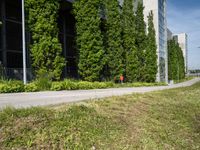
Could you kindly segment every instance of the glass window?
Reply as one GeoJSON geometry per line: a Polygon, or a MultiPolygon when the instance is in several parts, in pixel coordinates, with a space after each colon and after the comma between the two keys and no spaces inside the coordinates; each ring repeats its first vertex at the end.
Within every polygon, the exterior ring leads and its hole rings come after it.
{"type": "Polygon", "coordinates": [[[23,66],[23,62],[22,53],[7,52],[7,67],[12,68],[22,68],[23,66]]]}
{"type": "Polygon", "coordinates": [[[67,36],[66,42],[67,50],[67,57],[75,57],[76,56],[75,45],[75,38],[71,36],[67,36]]]}
{"type": "Polygon", "coordinates": [[[21,24],[19,24],[7,21],[6,24],[6,41],[7,49],[9,50],[13,50],[22,51],[22,31],[21,24]]]}
{"type": "Polygon", "coordinates": [[[1,10],[2,6],[2,1],[0,1],[0,51],[2,48],[2,8],[1,10]]]}
{"type": "MultiPolygon", "coordinates": [[[[2,48],[2,25],[0,23],[0,51],[2,48]]],[[[1,21],[1,20],[0,19],[0,21],[1,21]]]]}
{"type": "Polygon", "coordinates": [[[70,77],[76,77],[77,75],[77,66],[76,63],[77,65],[76,59],[72,58],[67,58],[67,75],[70,77]]]}
{"type": "Polygon", "coordinates": [[[20,21],[20,23],[22,18],[21,7],[21,0],[7,0],[6,3],[6,19],[14,20],[16,21],[20,21]]]}
{"type": "Polygon", "coordinates": [[[70,34],[74,34],[75,28],[75,20],[72,14],[69,13],[71,12],[66,12],[66,32],[70,34]]]}
{"type": "Polygon", "coordinates": [[[2,64],[3,59],[2,58],[2,51],[0,51],[0,63],[2,64]]]}

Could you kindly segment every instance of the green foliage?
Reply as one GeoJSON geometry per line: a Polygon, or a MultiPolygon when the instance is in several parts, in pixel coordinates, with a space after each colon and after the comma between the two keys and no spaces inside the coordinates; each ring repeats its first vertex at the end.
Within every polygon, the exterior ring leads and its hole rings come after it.
{"type": "Polygon", "coordinates": [[[61,45],[59,42],[58,37],[57,16],[58,11],[59,7],[59,1],[51,0],[27,0],[25,4],[26,6],[26,10],[28,14],[28,21],[29,29],[32,35],[32,44],[30,48],[31,50],[32,62],[32,66],[34,67],[37,77],[39,77],[39,73],[41,70],[45,70],[47,72],[51,73],[53,79],[59,80],[62,73],[62,70],[65,65],[65,61],[63,57],[61,56],[62,50],[61,45]]]}
{"type": "Polygon", "coordinates": [[[135,22],[135,18],[133,10],[133,0],[124,0],[123,6],[122,9],[122,22],[123,34],[122,32],[123,40],[123,46],[125,54],[126,73],[126,77],[128,82],[134,82],[138,80],[139,71],[139,64],[138,53],[136,48],[135,37],[136,39],[135,22]]]}
{"type": "Polygon", "coordinates": [[[65,89],[64,84],[63,82],[53,82],[51,88],[52,91],[60,91],[65,89]]]}
{"type": "Polygon", "coordinates": [[[104,60],[104,54],[103,41],[101,32],[100,28],[101,20],[100,11],[100,7],[101,3],[100,0],[79,0],[74,2],[73,7],[75,9],[73,9],[76,21],[77,47],[79,51],[79,61],[78,65],[79,69],[79,73],[82,79],[88,81],[99,81],[100,79],[100,73],[102,70],[105,63],[104,60]]]}
{"type": "Polygon", "coordinates": [[[144,19],[144,15],[143,13],[144,9],[143,4],[139,2],[136,13],[135,25],[136,27],[136,35],[137,35],[135,40],[136,42],[137,53],[139,61],[139,66],[138,77],[138,81],[145,81],[145,74],[144,76],[145,70],[145,53],[144,55],[146,48],[146,25],[144,19]]]}
{"type": "Polygon", "coordinates": [[[105,0],[104,3],[105,7],[106,25],[106,45],[106,56],[104,54],[104,57],[106,57],[106,63],[107,67],[108,65],[109,75],[112,81],[115,78],[119,78],[121,74],[122,76],[124,73],[125,64],[123,64],[123,60],[126,58],[123,58],[123,54],[122,39],[121,35],[122,31],[120,13],[119,4],[118,0],[105,0]]]}
{"type": "Polygon", "coordinates": [[[183,53],[178,43],[173,39],[173,40],[168,41],[168,70],[169,80],[180,80],[185,78],[185,67],[183,53]]]}
{"type": "Polygon", "coordinates": [[[8,81],[1,81],[0,86],[0,93],[12,93],[23,92],[24,90],[24,86],[22,82],[20,81],[16,81],[10,80],[8,81]]]}
{"type": "Polygon", "coordinates": [[[178,72],[179,76],[179,80],[181,80],[185,78],[185,62],[182,49],[179,47],[178,50],[178,63],[179,67],[178,70],[179,68],[178,72]]]}
{"type": "Polygon", "coordinates": [[[113,88],[128,87],[133,87],[152,86],[161,86],[166,84],[160,83],[144,83],[138,82],[132,83],[116,84],[113,82],[91,82],[85,81],[71,80],[67,79],[63,81],[55,81],[53,82],[49,80],[44,78],[42,80],[41,78],[37,80],[26,85],[25,85],[20,81],[11,81],[13,80],[7,81],[0,81],[0,93],[9,93],[28,92],[33,92],[49,90],[50,91],[72,90],[80,90],[99,89],[113,88]]]}
{"type": "Polygon", "coordinates": [[[155,82],[156,80],[156,76],[158,68],[157,63],[157,58],[158,58],[157,54],[156,37],[155,39],[156,35],[156,34],[153,21],[153,13],[152,10],[149,14],[148,19],[148,30],[147,41],[147,45],[145,53],[145,73],[144,80],[147,82],[155,82]]]}
{"type": "Polygon", "coordinates": [[[53,76],[49,75],[49,73],[43,70],[40,70],[38,73],[39,76],[36,81],[35,80],[36,85],[40,91],[49,90],[51,87],[52,82],[51,77],[53,76]]]}
{"type": "Polygon", "coordinates": [[[36,92],[40,90],[41,89],[37,86],[36,82],[31,82],[33,83],[30,83],[26,85],[25,85],[24,89],[25,87],[25,92],[36,92]]]}
{"type": "Polygon", "coordinates": [[[111,82],[96,82],[80,81],[65,80],[61,82],[54,82],[52,83],[51,90],[55,91],[66,90],[81,90],[96,89],[100,89],[113,87],[115,85],[111,82]]]}

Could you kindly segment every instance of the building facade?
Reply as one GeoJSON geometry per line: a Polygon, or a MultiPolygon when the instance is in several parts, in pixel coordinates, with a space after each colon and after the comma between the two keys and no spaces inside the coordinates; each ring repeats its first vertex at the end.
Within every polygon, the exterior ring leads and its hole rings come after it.
{"type": "MultiPolygon", "coordinates": [[[[1,0],[0,3],[0,61],[6,69],[6,75],[12,78],[23,79],[23,74],[22,67],[23,69],[22,54],[22,27],[21,0],[1,0]]],[[[166,0],[134,0],[136,9],[138,2],[143,2],[144,8],[144,15],[146,23],[147,23],[149,12],[153,10],[154,18],[154,22],[156,33],[157,50],[158,60],[158,68],[157,81],[168,81],[167,50],[167,32],[166,9],[166,0]]],[[[63,73],[63,77],[78,77],[78,72],[76,58],[77,57],[75,45],[75,20],[72,14],[72,4],[73,0],[61,0],[60,3],[61,3],[59,13],[58,20],[59,34],[59,38],[62,45],[63,55],[68,63],[64,69],[63,73]]],[[[27,48],[27,54],[28,78],[32,79],[31,78],[32,73],[31,70],[31,64],[29,48],[27,48]]],[[[29,43],[31,43],[31,36],[28,31],[26,34],[27,47],[29,47],[29,43]]],[[[122,4],[124,0],[119,0],[122,4]]]]}
{"type": "MultiPolygon", "coordinates": [[[[9,78],[23,79],[23,70],[22,41],[22,10],[21,6],[22,0],[0,0],[0,63],[5,69],[4,74],[9,78]]],[[[62,45],[63,55],[68,63],[64,69],[63,73],[63,77],[76,77],[77,73],[76,56],[77,56],[75,46],[75,21],[74,17],[71,12],[72,7],[71,0],[61,0],[60,8],[58,17],[59,37],[60,41],[62,45]]],[[[29,80],[33,78],[32,73],[30,55],[29,48],[29,44],[31,41],[31,36],[29,32],[26,32],[27,58],[27,75],[29,80]]]]}
{"type": "Polygon", "coordinates": [[[173,37],[177,43],[178,43],[182,50],[184,58],[185,64],[186,73],[188,73],[188,37],[186,33],[179,33],[181,34],[177,34],[173,35],[173,37]]]}
{"type": "Polygon", "coordinates": [[[143,0],[144,10],[144,16],[146,24],[148,21],[148,16],[151,10],[153,12],[154,18],[154,25],[156,33],[157,50],[158,60],[158,66],[157,81],[160,82],[168,82],[168,63],[167,40],[167,29],[166,4],[166,0],[143,0]]]}
{"type": "Polygon", "coordinates": [[[173,34],[171,30],[169,29],[167,29],[167,39],[168,41],[173,39],[173,34]]]}

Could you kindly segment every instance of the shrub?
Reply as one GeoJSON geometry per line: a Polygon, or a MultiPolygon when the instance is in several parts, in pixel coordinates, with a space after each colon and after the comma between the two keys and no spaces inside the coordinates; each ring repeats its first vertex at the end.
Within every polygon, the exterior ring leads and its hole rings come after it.
{"type": "Polygon", "coordinates": [[[35,82],[31,82],[33,83],[30,83],[26,85],[25,86],[25,92],[34,92],[39,91],[39,89],[35,82]]]}
{"type": "Polygon", "coordinates": [[[64,85],[64,89],[67,90],[77,90],[78,88],[78,82],[76,81],[66,80],[62,81],[65,83],[63,83],[64,85]]]}
{"type": "Polygon", "coordinates": [[[43,91],[46,90],[50,90],[52,83],[52,75],[47,73],[48,72],[42,71],[39,73],[39,76],[37,80],[36,81],[36,86],[37,86],[39,90],[43,91]]]}
{"type": "Polygon", "coordinates": [[[49,78],[43,78],[41,79],[36,81],[28,84],[24,86],[22,82],[20,81],[15,81],[9,80],[11,81],[6,81],[4,80],[0,81],[0,93],[8,93],[27,92],[35,92],[45,90],[57,91],[66,90],[79,90],[98,89],[113,88],[113,87],[117,88],[124,87],[132,87],[151,86],[163,86],[167,84],[163,83],[142,83],[138,82],[132,83],[116,84],[112,82],[93,82],[83,81],[71,80],[67,79],[63,81],[57,82],[50,82],[52,81],[47,79],[49,78]]]}
{"type": "Polygon", "coordinates": [[[65,90],[64,82],[53,82],[51,86],[51,90],[54,91],[58,91],[65,90]]]}
{"type": "Polygon", "coordinates": [[[85,81],[82,81],[78,82],[77,86],[78,84],[78,89],[82,89],[86,90],[87,89],[94,89],[95,87],[95,81],[94,83],[85,81]]]}
{"type": "Polygon", "coordinates": [[[4,81],[4,82],[0,84],[0,93],[11,93],[24,92],[24,86],[22,82],[20,81],[14,81],[8,80],[10,81],[4,81]]]}
{"type": "Polygon", "coordinates": [[[76,90],[81,89],[79,90],[95,89],[100,89],[112,87],[114,86],[114,83],[110,82],[92,82],[84,81],[68,80],[69,79],[59,82],[53,82],[50,89],[54,91],[67,90],[76,90]]]}

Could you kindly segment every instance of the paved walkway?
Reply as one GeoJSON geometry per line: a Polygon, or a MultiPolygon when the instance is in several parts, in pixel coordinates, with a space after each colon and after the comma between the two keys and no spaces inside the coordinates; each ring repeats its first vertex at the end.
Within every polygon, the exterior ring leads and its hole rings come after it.
{"type": "Polygon", "coordinates": [[[0,94],[0,109],[5,107],[7,106],[11,106],[17,108],[24,108],[35,106],[41,106],[52,105],[57,104],[74,102],[92,99],[108,97],[114,96],[118,96],[127,94],[138,93],[144,93],[153,91],[157,91],[166,89],[170,89],[182,87],[190,86],[198,82],[200,82],[200,78],[196,78],[194,79],[186,82],[168,86],[147,87],[124,88],[116,88],[106,89],[86,90],[67,91],[49,92],[44,92],[26,93],[6,94],[0,94]]]}

